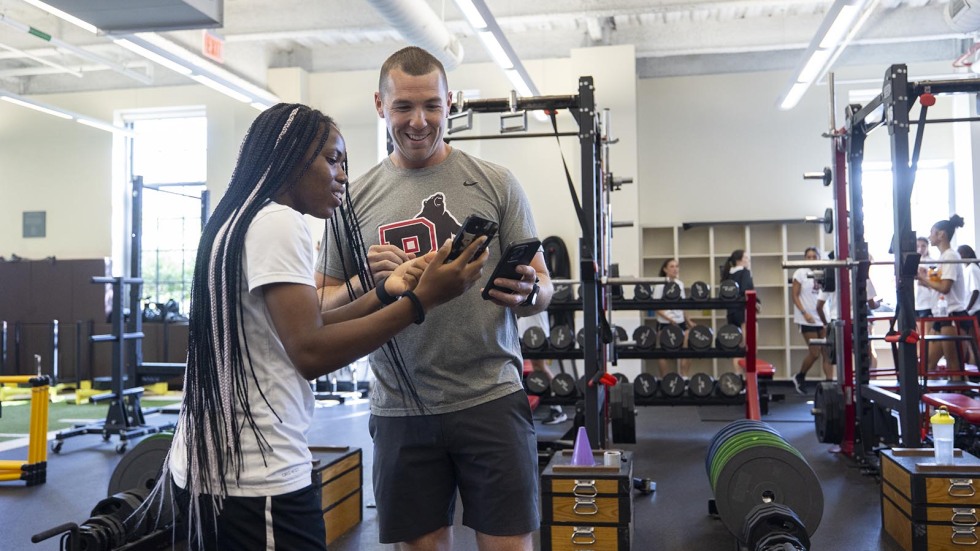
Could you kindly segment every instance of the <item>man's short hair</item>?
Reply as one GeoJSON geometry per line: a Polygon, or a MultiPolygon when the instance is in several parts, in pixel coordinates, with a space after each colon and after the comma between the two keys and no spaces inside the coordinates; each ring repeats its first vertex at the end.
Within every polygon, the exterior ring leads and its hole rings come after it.
{"type": "Polygon", "coordinates": [[[387,77],[392,70],[397,68],[409,75],[420,76],[428,74],[434,70],[438,70],[448,91],[448,81],[443,64],[434,56],[424,49],[414,46],[408,46],[390,55],[382,66],[379,79],[379,91],[383,97],[385,93],[387,77]]]}

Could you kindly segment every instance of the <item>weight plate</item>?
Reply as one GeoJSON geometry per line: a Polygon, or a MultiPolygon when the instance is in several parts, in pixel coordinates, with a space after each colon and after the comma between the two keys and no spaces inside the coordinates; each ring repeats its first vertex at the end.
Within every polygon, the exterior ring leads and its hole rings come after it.
{"type": "Polygon", "coordinates": [[[698,301],[703,301],[710,298],[710,288],[707,283],[700,281],[695,281],[691,287],[691,299],[698,301]]]}
{"type": "Polygon", "coordinates": [[[824,215],[823,226],[825,233],[832,234],[834,230],[834,214],[833,209],[828,207],[825,211],[824,215]]]}
{"type": "Polygon", "coordinates": [[[662,296],[662,300],[679,300],[682,294],[682,290],[679,284],[675,281],[668,281],[664,286],[662,296]]]}
{"type": "Polygon", "coordinates": [[[678,325],[668,324],[662,326],[659,332],[659,341],[660,347],[669,350],[679,350],[683,344],[684,336],[684,332],[678,325]]]}
{"type": "Polygon", "coordinates": [[[616,340],[614,344],[627,342],[629,339],[629,335],[625,329],[618,325],[614,325],[614,332],[616,340]]]}
{"type": "Polygon", "coordinates": [[[580,349],[584,349],[585,335],[585,327],[579,329],[576,335],[576,341],[580,349]]]}
{"type": "Polygon", "coordinates": [[[650,284],[642,283],[634,285],[634,292],[633,296],[634,300],[650,300],[652,294],[652,290],[650,284]]]}
{"type": "Polygon", "coordinates": [[[571,301],[573,297],[571,285],[563,283],[554,285],[552,300],[554,302],[563,303],[571,301]]]}
{"type": "Polygon", "coordinates": [[[557,350],[567,350],[573,347],[574,343],[571,329],[565,325],[558,325],[551,329],[549,340],[552,347],[557,350]]]}
{"type": "Polygon", "coordinates": [[[725,324],[719,330],[717,336],[717,348],[725,350],[737,350],[741,344],[742,338],[742,334],[740,328],[732,324],[725,324]]]}
{"type": "Polygon", "coordinates": [[[732,534],[740,534],[746,517],[753,508],[763,502],[763,497],[771,497],[772,501],[785,505],[797,514],[808,534],[812,535],[820,524],[824,507],[822,490],[819,481],[810,466],[798,455],[784,449],[770,446],[753,446],[742,451],[730,459],[722,469],[714,486],[716,504],[719,516],[732,534]]]}
{"type": "Polygon", "coordinates": [[[732,372],[725,372],[719,378],[717,384],[719,391],[723,396],[730,397],[738,396],[744,388],[744,381],[740,375],[732,372]]]}
{"type": "Polygon", "coordinates": [[[734,280],[725,280],[720,283],[718,292],[719,298],[729,300],[737,298],[739,293],[739,286],[734,280]]]}
{"type": "Polygon", "coordinates": [[[641,325],[634,330],[633,335],[633,339],[636,344],[636,348],[643,350],[649,350],[654,348],[657,340],[655,331],[651,326],[641,325]]]}
{"type": "Polygon", "coordinates": [[[521,341],[525,348],[532,350],[540,350],[546,347],[548,340],[543,329],[537,326],[532,326],[527,329],[522,336],[521,341]]]}
{"type": "Polygon", "coordinates": [[[172,442],[174,433],[164,432],[143,439],[127,453],[122,458],[113,472],[109,482],[107,495],[109,496],[135,488],[144,488],[149,489],[154,486],[172,442]]]}
{"type": "Polygon", "coordinates": [[[713,394],[715,386],[715,380],[710,376],[708,374],[699,372],[692,375],[688,383],[688,391],[694,396],[700,398],[704,398],[713,394]]]}
{"type": "Polygon", "coordinates": [[[628,377],[624,374],[620,373],[613,373],[613,375],[617,380],[619,384],[628,383],[629,381],[628,377]]]}
{"type": "Polygon", "coordinates": [[[840,444],[843,440],[845,424],[844,413],[844,402],[840,387],[834,382],[821,382],[816,387],[814,397],[814,406],[812,410],[815,430],[818,440],[823,443],[840,444]]]}
{"type": "Polygon", "coordinates": [[[737,435],[718,448],[711,466],[711,474],[710,483],[714,489],[720,474],[727,463],[744,451],[756,447],[770,447],[784,450],[799,456],[798,451],[778,436],[765,432],[751,432],[737,435]]]}
{"type": "Polygon", "coordinates": [[[550,386],[553,393],[559,397],[567,397],[574,396],[576,391],[576,386],[574,377],[571,374],[561,373],[556,375],[552,378],[550,386]]]}
{"type": "Polygon", "coordinates": [[[543,395],[550,387],[550,382],[547,374],[540,371],[535,371],[525,376],[525,387],[528,394],[537,395],[543,395]]]}
{"type": "Polygon", "coordinates": [[[677,373],[668,373],[661,379],[660,386],[661,390],[667,397],[676,398],[682,395],[686,389],[687,381],[677,373]]]}
{"type": "Polygon", "coordinates": [[[708,452],[706,456],[706,473],[710,475],[710,465],[713,460],[713,456],[719,446],[723,444],[729,437],[740,432],[751,430],[758,430],[767,431],[775,435],[780,436],[778,432],[769,425],[763,422],[749,419],[739,419],[730,423],[723,428],[714,436],[709,444],[708,452]]]}
{"type": "Polygon", "coordinates": [[[635,396],[642,398],[652,398],[656,393],[659,383],[658,379],[653,374],[647,373],[640,373],[634,378],[633,385],[635,396]]]}
{"type": "Polygon", "coordinates": [[[703,325],[693,325],[690,330],[688,337],[688,344],[689,348],[700,351],[710,349],[714,341],[712,330],[708,327],[703,325]]]}

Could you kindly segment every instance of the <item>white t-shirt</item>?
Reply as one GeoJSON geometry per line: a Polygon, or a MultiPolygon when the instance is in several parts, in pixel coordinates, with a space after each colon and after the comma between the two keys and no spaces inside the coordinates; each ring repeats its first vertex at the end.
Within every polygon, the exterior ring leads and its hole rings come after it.
{"type": "Polygon", "coordinates": [[[812,276],[812,270],[805,268],[800,268],[793,274],[793,280],[801,285],[800,301],[806,312],[810,313],[813,318],[812,322],[806,320],[802,311],[801,312],[794,302],[794,322],[803,325],[820,325],[820,319],[816,311],[816,304],[819,293],[822,289],[812,276]]]}
{"type": "MultiPolygon", "coordinates": [[[[963,267],[965,290],[965,301],[968,305],[974,290],[980,290],[980,267],[976,264],[964,264],[963,267]]],[[[980,299],[978,299],[972,308],[967,312],[973,315],[980,310],[980,299]]]]}
{"type": "MultiPolygon", "coordinates": [[[[832,321],[838,319],[837,294],[836,290],[829,292],[824,290],[818,291],[817,301],[824,301],[824,310],[827,321],[832,321]]],[[[816,317],[819,321],[819,316],[816,317]]]]}
{"type": "MultiPolygon", "coordinates": [[[[675,323],[679,324],[685,321],[683,310],[657,310],[657,314],[656,318],[658,323],[665,324],[675,323]]],[[[653,301],[662,299],[665,287],[665,284],[658,284],[653,287],[652,296],[653,301]]],[[[680,299],[686,298],[685,290],[683,281],[677,279],[672,280],[680,286],[680,299]]]]}
{"type": "MultiPolygon", "coordinates": [[[[917,284],[914,285],[915,307],[916,311],[927,310],[931,310],[936,301],[938,296],[936,291],[928,287],[917,284]]],[[[930,267],[934,265],[933,259],[927,255],[920,258],[920,266],[930,267]]]]}
{"type": "MultiPolygon", "coordinates": [[[[967,303],[966,287],[963,274],[962,264],[956,263],[945,263],[945,261],[954,260],[958,260],[961,258],[957,251],[952,248],[949,248],[941,254],[937,266],[937,272],[941,280],[952,280],[953,282],[949,292],[945,295],[949,314],[964,311],[967,303]]],[[[936,307],[940,293],[936,292],[936,297],[933,303],[933,315],[937,314],[936,307]]]]}
{"type": "MultiPolygon", "coordinates": [[[[301,489],[311,484],[312,458],[306,437],[314,413],[315,401],[310,385],[293,366],[276,331],[264,299],[262,286],[274,283],[295,283],[315,287],[312,236],[301,214],[287,206],[271,203],[257,213],[246,234],[242,265],[243,281],[248,287],[241,290],[240,298],[244,317],[243,321],[254,377],[247,377],[249,406],[256,425],[272,449],[266,451],[264,460],[255,436],[239,411],[237,422],[244,427],[240,434],[243,453],[243,469],[236,485],[234,470],[228,469],[226,477],[228,495],[246,497],[275,496],[301,489]]],[[[176,485],[186,489],[186,449],[180,424],[174,436],[170,458],[170,468],[176,485]]],[[[247,362],[246,373],[252,373],[247,362]]]]}

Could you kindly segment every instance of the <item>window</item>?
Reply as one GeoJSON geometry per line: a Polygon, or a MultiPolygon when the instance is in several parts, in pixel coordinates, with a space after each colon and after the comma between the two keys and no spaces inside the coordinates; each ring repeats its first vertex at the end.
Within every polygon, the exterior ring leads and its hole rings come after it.
{"type": "Polygon", "coordinates": [[[207,121],[202,112],[187,113],[143,114],[131,122],[135,136],[132,141],[131,160],[131,178],[141,177],[143,185],[142,203],[131,208],[141,207],[141,272],[144,304],[176,302],[181,314],[186,316],[189,311],[191,287],[196,256],[208,199],[206,187],[207,157],[207,121]]]}
{"type": "MultiPolygon", "coordinates": [[[[895,258],[890,251],[894,231],[893,204],[893,176],[890,167],[880,168],[870,168],[866,166],[862,175],[865,233],[870,255],[877,261],[891,261],[895,258]]],[[[912,230],[919,236],[928,237],[932,225],[940,220],[949,218],[951,211],[952,163],[939,163],[932,165],[920,165],[917,170],[911,200],[912,230]]],[[[871,266],[870,277],[874,283],[877,294],[888,304],[895,306],[896,296],[893,266],[885,265],[871,266]]],[[[937,256],[939,252],[934,250],[931,255],[937,256]]]]}

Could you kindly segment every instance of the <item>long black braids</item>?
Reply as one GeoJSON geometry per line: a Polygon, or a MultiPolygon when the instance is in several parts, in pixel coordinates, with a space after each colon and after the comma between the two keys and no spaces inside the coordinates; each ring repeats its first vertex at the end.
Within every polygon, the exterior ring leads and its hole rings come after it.
{"type": "MultiPolygon", "coordinates": [[[[325,237],[328,231],[332,233],[335,243],[347,243],[346,251],[350,256],[353,266],[348,266],[345,254],[341,250],[338,256],[349,298],[352,302],[357,297],[357,293],[352,281],[352,270],[356,270],[360,287],[366,293],[376,286],[375,278],[368,265],[366,245],[360,230],[361,226],[351,197],[349,183],[345,188],[345,197],[337,215],[325,221],[325,237]]],[[[396,338],[391,338],[381,350],[390,365],[394,367],[396,385],[402,396],[408,395],[421,415],[429,412],[421,398],[408,372],[396,338]]],[[[320,272],[326,273],[327,254],[324,254],[320,272]]],[[[347,168],[345,163],[345,173],[347,168]]]]}
{"type": "MultiPolygon", "coordinates": [[[[227,475],[233,472],[236,480],[240,478],[243,467],[242,431],[248,429],[254,434],[263,458],[272,450],[252,416],[251,405],[255,400],[263,400],[278,417],[258,383],[242,321],[244,317],[241,296],[244,288],[242,264],[246,233],[256,214],[276,196],[299,179],[323,148],[334,124],[325,114],[301,104],[278,104],[261,113],[252,124],[243,140],[229,186],[203,230],[195,266],[191,295],[188,354],[184,382],[184,396],[178,420],[177,438],[181,438],[186,449],[185,484],[189,499],[186,521],[189,539],[202,536],[199,496],[211,497],[214,512],[219,511],[227,491],[227,475]],[[248,377],[256,383],[260,396],[249,396],[248,377]],[[311,144],[315,144],[315,151],[305,161],[311,144]]],[[[155,503],[161,509],[169,482],[169,453],[156,486],[145,503],[155,503]]]]}

